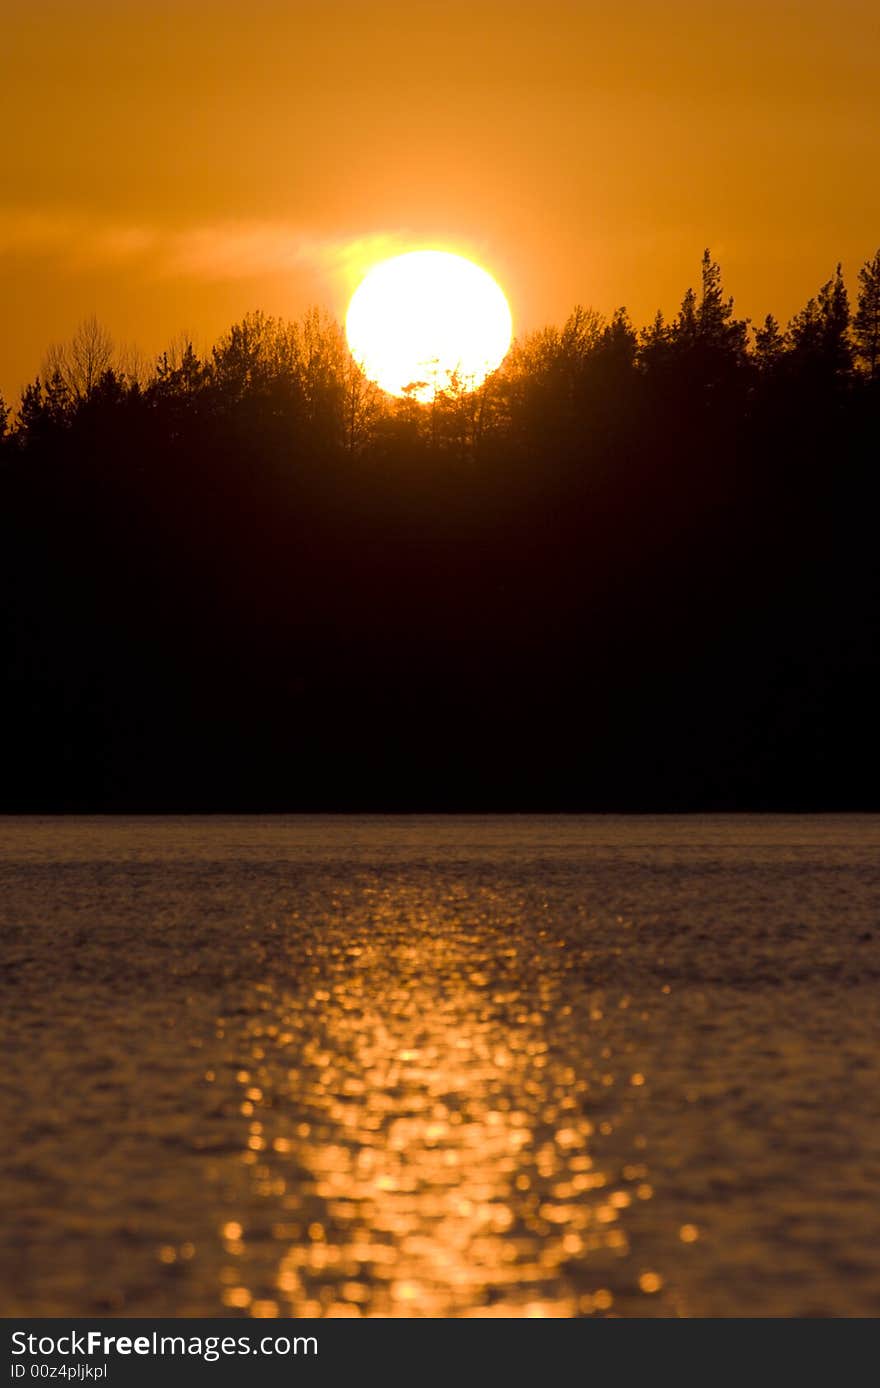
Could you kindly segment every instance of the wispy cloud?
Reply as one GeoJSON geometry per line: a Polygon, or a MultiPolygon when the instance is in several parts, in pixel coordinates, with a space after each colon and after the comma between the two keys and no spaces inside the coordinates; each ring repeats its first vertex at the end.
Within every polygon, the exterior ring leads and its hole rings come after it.
{"type": "Polygon", "coordinates": [[[161,249],[158,264],[161,273],[214,280],[235,280],[276,273],[291,272],[304,267],[330,273],[362,270],[365,264],[395,253],[404,243],[404,234],[378,234],[364,238],[324,238],[304,233],[301,229],[283,223],[254,221],[237,223],[222,222],[183,229],[173,235],[161,249]]]}
{"type": "Polygon", "coordinates": [[[52,213],[29,210],[0,211],[0,254],[46,260],[71,273],[104,268],[111,270],[128,267],[155,278],[184,278],[218,282],[241,280],[308,269],[328,275],[357,276],[368,265],[408,247],[411,242],[403,230],[360,237],[325,237],[288,222],[263,220],[224,220],[174,228],[98,220],[78,213],[52,213]]]}

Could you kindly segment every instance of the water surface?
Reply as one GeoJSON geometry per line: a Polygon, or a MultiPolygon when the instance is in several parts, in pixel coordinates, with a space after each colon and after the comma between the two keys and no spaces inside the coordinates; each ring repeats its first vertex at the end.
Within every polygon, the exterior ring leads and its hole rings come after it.
{"type": "Polygon", "coordinates": [[[274,818],[0,820],[0,902],[6,1038],[0,1088],[7,1138],[2,1159],[2,1313],[179,1315],[880,1315],[880,819],[863,817],[561,818],[274,818]]]}

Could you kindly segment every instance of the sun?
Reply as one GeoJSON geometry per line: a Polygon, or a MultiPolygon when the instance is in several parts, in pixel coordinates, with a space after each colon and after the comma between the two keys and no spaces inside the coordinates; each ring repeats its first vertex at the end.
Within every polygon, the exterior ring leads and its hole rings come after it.
{"type": "Polygon", "coordinates": [[[388,393],[399,397],[409,395],[422,402],[431,402],[439,392],[455,387],[468,391],[477,388],[500,364],[510,347],[513,321],[505,295],[489,273],[462,256],[438,250],[419,250],[399,255],[375,265],[366,275],[350,301],[346,319],[346,332],[351,353],[366,375],[388,393]]]}

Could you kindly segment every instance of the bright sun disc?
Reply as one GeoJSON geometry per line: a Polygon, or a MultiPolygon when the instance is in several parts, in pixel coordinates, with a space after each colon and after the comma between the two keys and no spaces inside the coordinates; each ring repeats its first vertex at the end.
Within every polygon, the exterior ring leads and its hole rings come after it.
{"type": "Polygon", "coordinates": [[[368,377],[393,396],[411,395],[419,401],[430,402],[437,393],[456,385],[465,390],[474,390],[499,366],[510,346],[512,330],[511,313],[504,294],[491,275],[466,258],[432,249],[401,254],[372,267],[352,297],[346,319],[346,330],[350,351],[368,377]]]}

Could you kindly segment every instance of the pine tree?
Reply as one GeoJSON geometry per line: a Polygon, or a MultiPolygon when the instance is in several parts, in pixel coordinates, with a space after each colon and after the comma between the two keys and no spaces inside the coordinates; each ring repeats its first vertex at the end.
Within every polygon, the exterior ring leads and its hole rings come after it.
{"type": "Polygon", "coordinates": [[[651,372],[661,369],[669,362],[672,336],[672,327],[666,323],[662,311],[658,309],[651,324],[640,330],[638,341],[638,359],[641,365],[651,372]]]}
{"type": "Polygon", "coordinates": [[[707,380],[713,379],[727,368],[741,363],[745,356],[748,331],[748,322],[734,318],[734,300],[723,295],[720,265],[712,259],[708,247],[703,254],[701,266],[701,287],[699,295],[692,287],[686,291],[678,314],[669,330],[669,342],[679,349],[695,350],[703,362],[707,380]]]}
{"type": "Polygon", "coordinates": [[[823,285],[815,298],[810,299],[804,309],[793,318],[787,331],[787,341],[794,360],[797,365],[830,378],[845,377],[852,369],[852,348],[849,335],[850,315],[848,295],[843,279],[841,267],[838,263],[834,277],[823,285]]]}
{"type": "Polygon", "coordinates": [[[779,363],[785,352],[785,338],[776,319],[773,315],[767,315],[762,326],[755,331],[755,359],[761,372],[772,371],[779,363]]]}
{"type": "Polygon", "coordinates": [[[748,328],[747,321],[734,318],[734,301],[732,297],[725,299],[722,287],[720,265],[712,260],[708,247],[703,254],[701,270],[702,290],[697,316],[699,335],[704,344],[716,347],[738,360],[745,354],[748,328]]]}
{"type": "Polygon", "coordinates": [[[18,410],[18,427],[28,442],[39,436],[45,426],[45,403],[42,382],[38,375],[23,391],[18,410]]]}
{"type": "Polygon", "coordinates": [[[635,360],[638,344],[638,339],[625,307],[619,307],[614,313],[610,322],[605,325],[601,332],[596,349],[604,360],[614,361],[627,369],[631,368],[635,360]]]}
{"type": "Polygon", "coordinates": [[[861,361],[870,379],[874,380],[880,378],[880,248],[871,260],[867,261],[859,273],[859,290],[857,308],[853,321],[856,354],[861,361]]]}
{"type": "Polygon", "coordinates": [[[56,426],[62,426],[69,422],[73,409],[73,397],[70,389],[60,371],[56,369],[47,382],[45,387],[44,414],[48,422],[56,426]]]}
{"type": "Polygon", "coordinates": [[[694,289],[689,287],[683,298],[680,310],[671,327],[671,337],[675,344],[681,346],[693,346],[697,340],[700,330],[698,300],[694,289]]]}

